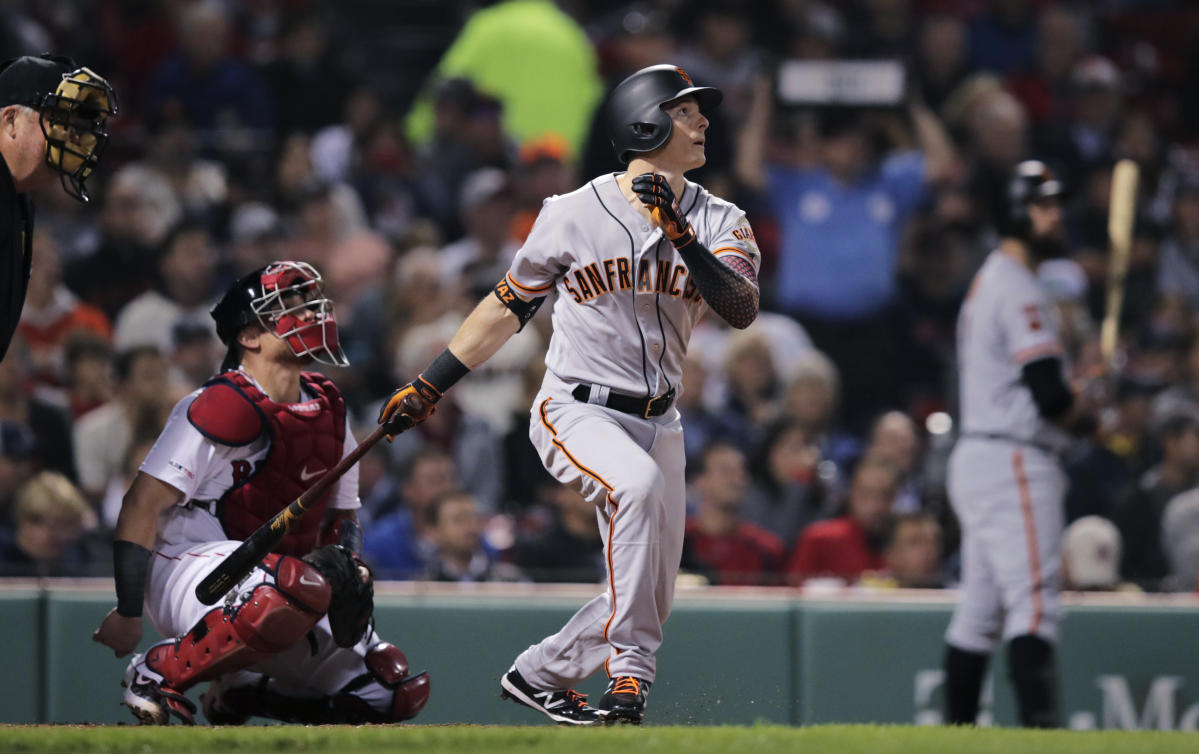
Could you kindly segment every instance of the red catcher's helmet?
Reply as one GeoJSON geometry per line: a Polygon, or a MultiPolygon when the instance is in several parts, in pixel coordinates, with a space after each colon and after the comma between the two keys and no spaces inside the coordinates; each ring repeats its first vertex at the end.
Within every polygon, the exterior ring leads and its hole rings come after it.
{"type": "Polygon", "coordinates": [[[350,363],[341,348],[332,300],[326,297],[322,278],[313,266],[303,262],[279,261],[249,273],[232,286],[212,310],[211,315],[216,323],[218,337],[230,349],[222,365],[222,371],[237,368],[239,361],[235,347],[238,333],[248,325],[256,323],[285,342],[297,357],[307,356],[318,362],[335,366],[346,366],[350,363]],[[301,318],[304,311],[313,312],[311,319],[301,318]]]}

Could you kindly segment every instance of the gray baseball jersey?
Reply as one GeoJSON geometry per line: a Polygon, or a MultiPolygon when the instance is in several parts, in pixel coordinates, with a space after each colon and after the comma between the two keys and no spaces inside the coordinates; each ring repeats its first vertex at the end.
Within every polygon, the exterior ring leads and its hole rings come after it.
{"type": "MultiPolygon", "coordinates": [[[[569,194],[547,199],[524,246],[517,254],[507,277],[508,283],[527,297],[557,293],[552,312],[554,333],[546,357],[546,366],[565,381],[599,384],[630,396],[658,395],[680,385],[683,359],[692,328],[706,309],[681,257],[653,224],[635,209],[621,192],[613,175],[604,175],[569,194]]],[[[703,244],[718,257],[733,253],[748,259],[757,271],[761,256],[744,213],[734,205],[714,196],[695,183],[687,182],[677,202],[703,244]]]]}
{"type": "Polygon", "coordinates": [[[1067,446],[1069,435],[1040,416],[1030,390],[1022,378],[1023,365],[1043,357],[1065,357],[1057,333],[1057,318],[1033,271],[998,250],[990,254],[976,276],[958,319],[961,436],[950,458],[947,482],[950,500],[962,528],[962,593],[946,636],[949,644],[973,652],[989,652],[997,639],[1033,634],[1052,642],[1056,637],[1059,614],[1060,544],[1066,483],[1057,454],[1067,446]]]}
{"type": "MultiPolygon", "coordinates": [[[[684,457],[678,410],[647,419],[604,406],[610,391],[643,399],[681,389],[682,364],[691,330],[706,308],[683,260],[663,235],[621,192],[614,175],[603,175],[569,194],[547,200],[524,247],[517,253],[506,280],[527,298],[553,294],[553,334],[546,357],[547,373],[532,410],[530,436],[547,469],[561,482],[575,488],[595,504],[608,564],[608,590],[584,606],[562,630],[519,655],[515,666],[531,685],[547,690],[572,687],[604,666],[610,675],[654,680],[662,624],[669,613],[682,549],[685,520],[684,457]],[[589,402],[578,402],[571,393],[581,384],[592,386],[589,402]]],[[[758,268],[760,255],[743,211],[688,181],[677,202],[703,244],[717,256],[737,254],[758,268]]]]}

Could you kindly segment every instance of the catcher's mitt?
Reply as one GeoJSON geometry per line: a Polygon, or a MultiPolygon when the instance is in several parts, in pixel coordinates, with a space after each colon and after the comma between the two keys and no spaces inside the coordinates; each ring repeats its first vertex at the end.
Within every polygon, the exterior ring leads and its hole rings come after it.
{"type": "Polygon", "coordinates": [[[369,568],[348,549],[340,545],[327,545],[315,549],[302,558],[323,574],[331,586],[332,596],[327,614],[333,637],[338,646],[346,648],[356,645],[368,630],[373,612],[373,580],[369,568]]]}

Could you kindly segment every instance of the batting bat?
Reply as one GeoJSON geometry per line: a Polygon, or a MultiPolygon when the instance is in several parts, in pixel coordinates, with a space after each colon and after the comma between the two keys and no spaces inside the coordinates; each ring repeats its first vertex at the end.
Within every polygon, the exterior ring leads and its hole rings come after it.
{"type": "Polygon", "coordinates": [[[311,505],[322,497],[327,490],[387,433],[387,424],[381,424],[355,448],[300,496],[252,533],[212,571],[200,582],[195,591],[196,597],[205,605],[215,604],[235,585],[241,581],[263,558],[273,550],[288,532],[292,525],[306,513],[311,505]]]}
{"type": "Polygon", "coordinates": [[[1104,366],[1111,372],[1116,371],[1116,352],[1120,319],[1124,296],[1124,285],[1130,258],[1139,174],[1139,167],[1133,160],[1123,159],[1116,164],[1113,172],[1110,198],[1108,230],[1110,245],[1106,309],[1100,332],[1100,349],[1104,366]]]}

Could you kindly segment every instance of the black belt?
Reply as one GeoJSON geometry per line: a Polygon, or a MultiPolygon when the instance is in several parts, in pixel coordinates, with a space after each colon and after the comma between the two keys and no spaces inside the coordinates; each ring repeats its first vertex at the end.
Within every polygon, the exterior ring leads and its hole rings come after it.
{"type": "Polygon", "coordinates": [[[1004,441],[1037,449],[1054,456],[1062,456],[1063,450],[1045,443],[1040,443],[1032,440],[1017,437],[1004,433],[978,432],[966,432],[961,435],[962,438],[982,439],[1000,441],[1004,441]]]}
{"type": "MultiPolygon", "coordinates": [[[[665,414],[670,408],[677,393],[673,387],[667,393],[656,397],[642,398],[620,394],[610,391],[603,405],[612,409],[646,418],[656,417],[665,414]]],[[[574,398],[581,402],[589,402],[593,386],[582,384],[576,387],[571,393],[574,398]]]]}

